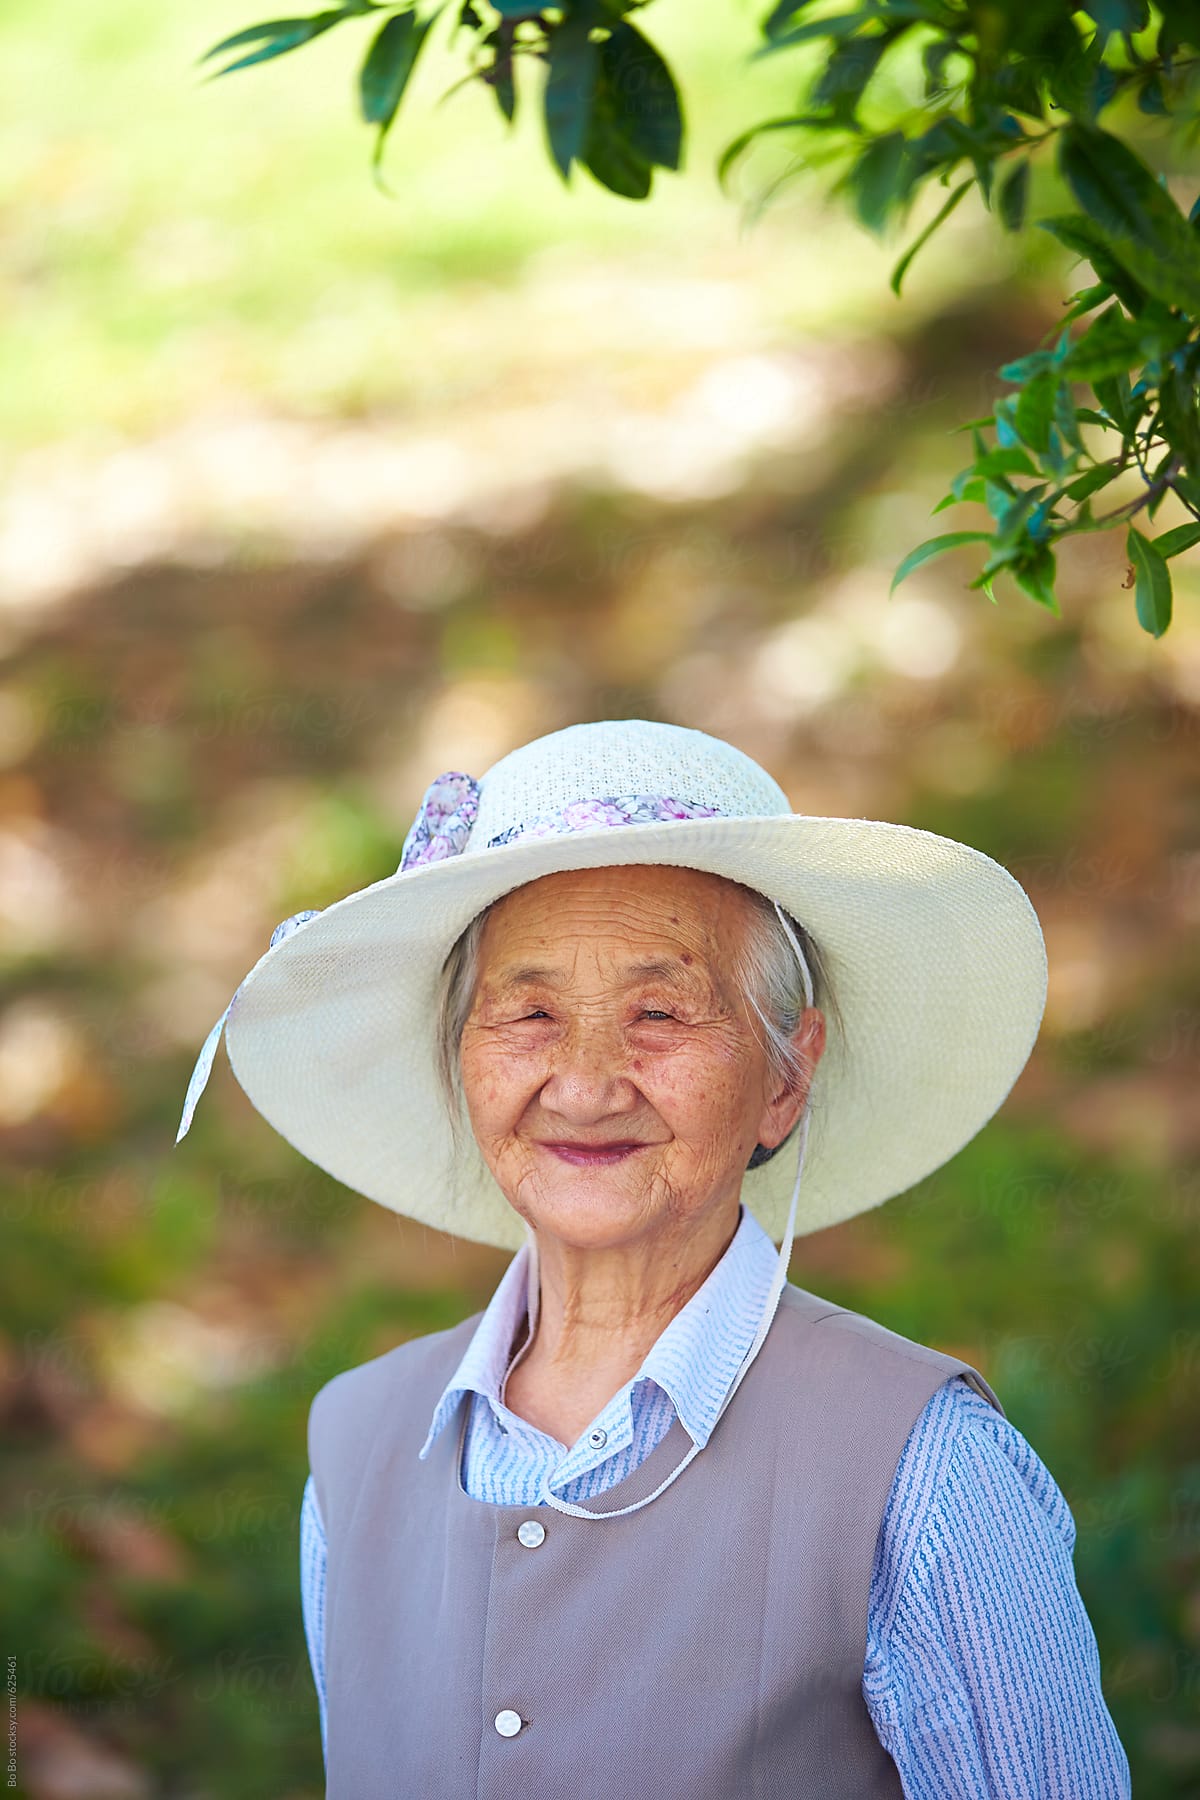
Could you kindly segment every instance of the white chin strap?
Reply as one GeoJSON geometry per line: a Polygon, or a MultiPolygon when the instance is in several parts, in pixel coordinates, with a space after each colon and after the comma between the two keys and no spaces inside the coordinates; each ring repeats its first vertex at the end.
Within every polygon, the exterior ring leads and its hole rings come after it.
{"type": "MultiPolygon", "coordinates": [[[[723,1400],[712,1429],[716,1426],[762,1347],[774,1318],[789,1268],[808,1133],[810,1113],[807,1099],[798,1130],[798,1154],[796,1174],[783,1241],[771,1284],[754,1338],[723,1400]]],[[[699,1453],[703,1446],[693,1443],[684,1457],[659,1486],[641,1500],[622,1508],[598,1511],[574,1505],[556,1496],[544,1485],[539,1499],[561,1513],[584,1519],[605,1519],[625,1516],[652,1502],[677,1478],[699,1453]]],[[[797,937],[779,905],[775,902],[775,911],[795,953],[803,978],[807,1007],[814,1005],[814,990],[811,975],[797,937]]],[[[536,1258],[530,1257],[530,1288],[537,1288],[536,1258]]],[[[529,1317],[532,1325],[538,1296],[531,1291],[529,1317]]]]}

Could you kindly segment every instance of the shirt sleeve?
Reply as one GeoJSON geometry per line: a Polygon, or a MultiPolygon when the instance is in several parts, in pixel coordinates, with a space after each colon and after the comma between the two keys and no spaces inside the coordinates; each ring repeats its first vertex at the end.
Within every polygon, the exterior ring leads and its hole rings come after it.
{"type": "Polygon", "coordinates": [[[937,1389],[914,1426],[898,1464],[882,1522],[871,1583],[863,1693],[879,1738],[896,1763],[906,1800],[1129,1800],[1130,1768],[1102,1694],[1097,1642],[1077,1587],[1072,1558],[1076,1525],[1061,1490],[1023,1435],[960,1375],[937,1389]]]}
{"type": "Polygon", "coordinates": [[[302,1608],[306,1641],[318,1701],[323,1760],[326,1755],[327,1720],[324,1645],[324,1606],[327,1556],[327,1544],[313,1477],[310,1472],[304,1487],[300,1516],[300,1571],[302,1608]]]}

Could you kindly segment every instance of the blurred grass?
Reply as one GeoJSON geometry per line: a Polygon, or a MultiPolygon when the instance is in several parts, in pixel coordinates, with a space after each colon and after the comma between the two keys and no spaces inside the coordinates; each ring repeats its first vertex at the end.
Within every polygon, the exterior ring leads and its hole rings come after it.
{"type": "MultiPolygon", "coordinates": [[[[657,0],[646,25],[678,71],[689,131],[683,172],[657,176],[650,203],[620,201],[577,168],[567,189],[547,161],[540,111],[541,66],[526,62],[515,127],[510,133],[487,91],[473,83],[438,103],[464,69],[465,33],[450,50],[451,8],[436,23],[387,146],[384,197],[369,178],[372,135],[356,118],[355,77],[370,21],[352,21],[280,60],[214,80],[198,61],[211,44],[264,12],[246,0],[198,10],[125,0],[98,7],[71,0],[12,0],[0,16],[0,105],[7,122],[0,168],[0,435],[4,455],[71,433],[143,436],[221,396],[263,400],[301,415],[406,409],[498,383],[537,356],[507,314],[503,333],[489,327],[489,309],[534,258],[669,262],[703,244],[762,264],[762,301],[770,314],[797,327],[876,314],[896,248],[875,246],[834,210],[819,215],[820,178],[787,190],[753,229],[715,183],[716,155],[746,123],[790,108],[797,78],[787,58],[750,62],[760,7],[747,0],[697,8],[682,0],[657,0]],[[822,254],[808,253],[819,216],[822,254]]],[[[992,278],[1012,257],[988,230],[965,258],[957,243],[935,244],[910,279],[910,313],[992,278]]],[[[732,191],[749,200],[782,164],[770,149],[735,178],[732,191]]],[[[613,323],[584,313],[569,324],[579,355],[613,323]]],[[[1033,242],[1022,254],[1044,264],[1052,248],[1033,242]]]]}
{"type": "MultiPolygon", "coordinates": [[[[354,113],[354,78],[370,23],[354,21],[280,62],[212,81],[195,65],[212,42],[258,15],[245,4],[174,10],[146,0],[124,0],[112,7],[9,5],[0,21],[0,103],[11,123],[0,183],[8,316],[0,378],[8,440],[67,432],[95,419],[142,431],[201,400],[213,381],[302,409],[402,403],[411,383],[431,378],[417,360],[397,353],[397,303],[443,305],[448,286],[510,281],[533,249],[558,242],[621,251],[688,235],[712,220],[721,203],[702,180],[663,181],[651,208],[617,201],[577,171],[569,194],[546,165],[533,84],[527,80],[512,141],[489,94],[473,85],[435,104],[465,65],[448,47],[450,13],[438,21],[390,142],[384,177],[399,198],[383,198],[367,174],[372,137],[354,113]]],[[[675,7],[674,32],[694,80],[714,76],[738,43],[753,40],[733,9],[675,7]]],[[[727,83],[707,82],[727,120],[754,91],[780,93],[780,76],[748,73],[736,102],[727,83]]],[[[505,346],[481,336],[462,353],[503,373],[505,346]]],[[[716,120],[709,111],[690,147],[693,170],[714,140],[716,120]]]]}

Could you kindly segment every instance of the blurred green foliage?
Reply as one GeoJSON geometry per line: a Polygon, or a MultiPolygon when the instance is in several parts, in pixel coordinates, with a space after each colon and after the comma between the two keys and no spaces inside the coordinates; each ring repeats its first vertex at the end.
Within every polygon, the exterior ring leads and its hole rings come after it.
{"type": "MultiPolygon", "coordinates": [[[[821,166],[846,165],[837,186],[863,224],[877,233],[904,216],[926,185],[955,186],[892,272],[896,293],[915,255],[974,188],[1007,232],[1020,232],[1029,214],[1035,160],[1055,149],[1053,193],[1064,190],[1077,211],[1041,215],[1036,222],[1092,266],[1093,278],[1074,295],[1056,342],[1004,367],[1000,376],[1018,389],[972,426],[973,457],[941,504],[985,504],[992,524],[929,538],[899,564],[897,582],[932,557],[973,541],[989,546],[984,567],[975,582],[994,602],[994,579],[1003,572],[1039,604],[1058,614],[1056,549],[1069,535],[1124,528],[1140,627],[1156,638],[1170,625],[1173,597],[1169,560],[1200,540],[1200,198],[1187,216],[1126,139],[1138,120],[1160,118],[1187,136],[1195,124],[1200,17],[1194,0],[1101,0],[1081,8],[1066,0],[864,0],[850,8],[831,0],[779,0],[763,21],[759,57],[819,47],[821,61],[808,63],[797,108],[742,131],[720,155],[721,177],[756,138],[783,130],[818,140],[821,166]],[[1152,539],[1131,521],[1142,512],[1150,521],[1171,493],[1194,519],[1152,539]],[[1120,502],[1098,515],[1093,502],[1116,485],[1120,502]]],[[[468,80],[487,85],[510,124],[517,105],[517,59],[543,63],[542,110],[550,155],[565,180],[577,160],[614,194],[645,200],[655,167],[680,167],[684,117],[670,66],[628,17],[650,0],[568,0],[549,9],[529,0],[461,0],[454,29],[468,32],[468,80]]],[[[376,165],[428,31],[442,10],[345,0],[342,6],[247,27],[219,41],[205,56],[235,53],[220,74],[285,55],[351,18],[381,18],[361,66],[360,110],[377,129],[376,165]]]]}

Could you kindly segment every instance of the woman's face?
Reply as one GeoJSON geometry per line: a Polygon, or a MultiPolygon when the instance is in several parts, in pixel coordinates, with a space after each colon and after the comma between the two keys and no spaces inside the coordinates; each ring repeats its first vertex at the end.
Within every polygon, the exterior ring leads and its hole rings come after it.
{"type": "MultiPolygon", "coordinates": [[[[538,879],[496,903],[483,926],[477,987],[460,1046],[462,1079],[471,1124],[482,1154],[510,1204],[533,1227],[582,1248],[616,1247],[724,1210],[732,1217],[748,1160],[756,1144],[779,1144],[799,1117],[805,1090],[786,1089],[773,1079],[733,977],[733,956],[754,911],[746,890],[706,872],[646,865],[566,872],[538,879]]],[[[810,1008],[800,1022],[814,1067],[824,1045],[824,1017],[810,1008]]]]}

